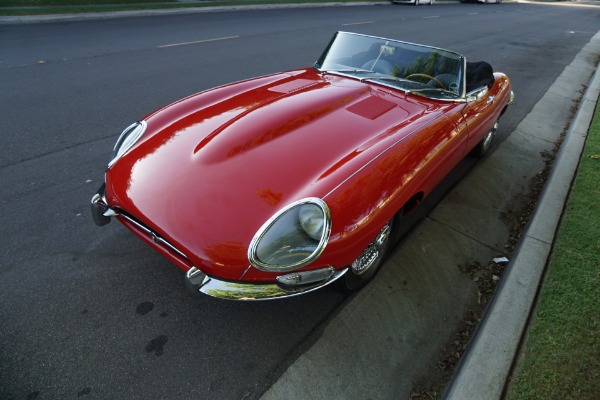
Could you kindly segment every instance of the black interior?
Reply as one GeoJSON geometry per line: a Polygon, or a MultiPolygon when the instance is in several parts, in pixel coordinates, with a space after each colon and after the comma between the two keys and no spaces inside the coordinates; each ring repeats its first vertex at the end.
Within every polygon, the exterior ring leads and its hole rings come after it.
{"type": "Polygon", "coordinates": [[[486,86],[489,88],[491,88],[495,80],[492,67],[489,63],[482,61],[478,62],[467,62],[466,73],[466,87],[467,93],[472,91],[478,88],[486,86]]]}

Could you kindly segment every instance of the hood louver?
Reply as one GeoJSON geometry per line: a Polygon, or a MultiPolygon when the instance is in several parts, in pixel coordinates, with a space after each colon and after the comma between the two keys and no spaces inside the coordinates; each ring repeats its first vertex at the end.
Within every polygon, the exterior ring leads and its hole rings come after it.
{"type": "Polygon", "coordinates": [[[368,119],[374,120],[381,116],[395,107],[396,107],[396,104],[392,102],[376,96],[371,96],[359,102],[348,107],[347,110],[355,114],[368,119]]]}

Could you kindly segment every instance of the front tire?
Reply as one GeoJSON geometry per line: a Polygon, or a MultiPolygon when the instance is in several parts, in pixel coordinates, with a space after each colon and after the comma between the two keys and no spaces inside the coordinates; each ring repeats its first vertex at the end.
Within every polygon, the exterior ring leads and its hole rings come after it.
{"type": "Polygon", "coordinates": [[[490,149],[497,131],[499,123],[500,122],[496,121],[491,129],[477,145],[472,151],[472,155],[476,157],[481,157],[487,153],[490,149]]]}
{"type": "Polygon", "coordinates": [[[363,287],[374,278],[384,261],[392,242],[392,233],[394,218],[384,226],[375,238],[367,247],[363,252],[352,264],[342,280],[340,278],[340,289],[347,293],[355,291],[363,287]]]}

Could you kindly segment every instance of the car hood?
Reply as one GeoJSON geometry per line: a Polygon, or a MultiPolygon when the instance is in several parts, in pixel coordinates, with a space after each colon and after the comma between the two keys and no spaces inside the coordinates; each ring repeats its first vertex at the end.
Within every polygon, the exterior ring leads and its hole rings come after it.
{"type": "Polygon", "coordinates": [[[159,233],[186,254],[192,263],[206,273],[230,279],[239,279],[248,266],[247,251],[251,239],[266,220],[287,204],[305,197],[325,198],[363,165],[383,151],[403,133],[409,134],[436,112],[434,107],[416,97],[390,93],[386,88],[338,76],[327,75],[308,69],[258,78],[221,87],[197,94],[172,104],[146,117],[147,129],[141,140],[107,171],[107,200],[159,233]]]}

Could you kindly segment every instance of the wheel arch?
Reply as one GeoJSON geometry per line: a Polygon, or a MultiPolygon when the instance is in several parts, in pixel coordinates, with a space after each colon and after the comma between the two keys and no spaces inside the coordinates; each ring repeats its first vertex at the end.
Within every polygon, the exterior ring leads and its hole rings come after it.
{"type": "Polygon", "coordinates": [[[422,201],[423,200],[425,195],[423,191],[420,191],[412,196],[398,211],[398,212],[403,214],[401,215],[408,215],[414,211],[422,201]]]}

